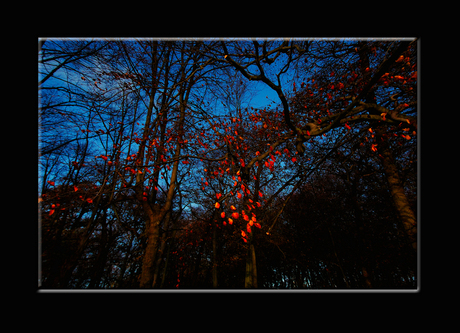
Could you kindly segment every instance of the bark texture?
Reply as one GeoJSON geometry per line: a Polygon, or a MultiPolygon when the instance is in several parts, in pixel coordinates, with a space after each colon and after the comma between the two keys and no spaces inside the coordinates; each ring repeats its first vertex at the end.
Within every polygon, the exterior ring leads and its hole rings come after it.
{"type": "Polygon", "coordinates": [[[155,259],[158,246],[159,235],[160,215],[160,210],[158,205],[155,205],[154,210],[150,209],[147,209],[148,213],[148,218],[145,232],[147,239],[147,243],[143,260],[142,267],[142,271],[140,279],[140,288],[151,288],[153,284],[154,276],[155,259]]]}
{"type": "Polygon", "coordinates": [[[246,267],[245,284],[245,288],[257,288],[257,273],[256,260],[256,256],[255,249],[253,244],[250,244],[246,261],[246,267]]]}
{"type": "Polygon", "coordinates": [[[407,235],[410,246],[415,250],[417,249],[417,223],[415,215],[411,208],[403,187],[398,170],[391,152],[386,141],[384,140],[377,140],[382,142],[380,153],[382,157],[382,162],[393,201],[401,220],[404,229],[407,235]]]}

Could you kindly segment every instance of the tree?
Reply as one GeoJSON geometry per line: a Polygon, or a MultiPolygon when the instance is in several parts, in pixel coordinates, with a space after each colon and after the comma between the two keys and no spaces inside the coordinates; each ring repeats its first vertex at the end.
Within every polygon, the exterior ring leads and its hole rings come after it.
{"type": "Polygon", "coordinates": [[[416,211],[416,41],[262,40],[190,41],[138,40],[95,41],[76,43],[48,40],[40,46],[45,75],[40,79],[42,142],[40,159],[39,200],[41,216],[42,284],[48,288],[356,288],[415,287],[416,211]],[[256,108],[250,104],[255,82],[260,82],[278,94],[280,104],[256,108]],[[59,136],[66,127],[65,137],[59,136]]]}
{"type": "MultiPolygon", "coordinates": [[[[355,123],[368,122],[370,126],[378,123],[377,127],[406,124],[409,131],[413,132],[417,129],[415,119],[407,115],[413,112],[416,105],[414,84],[416,80],[415,61],[415,42],[401,42],[395,46],[384,43],[371,43],[359,42],[355,45],[335,43],[322,45],[322,52],[315,57],[320,58],[321,68],[317,75],[311,77],[311,88],[303,82],[300,85],[302,91],[295,97],[296,105],[295,114],[301,127],[296,127],[291,119],[291,110],[281,84],[281,75],[285,73],[291,64],[308,52],[310,44],[303,48],[299,45],[285,41],[279,46],[267,52],[267,40],[261,46],[257,41],[253,41],[253,52],[249,51],[249,44],[242,55],[231,51],[222,42],[222,46],[226,60],[248,79],[261,81],[277,92],[282,104],[285,123],[289,128],[297,143],[296,148],[298,153],[302,155],[305,151],[303,143],[314,136],[325,135],[331,130],[344,125],[348,128],[355,123]],[[263,63],[272,63],[282,52],[288,55],[276,75],[277,84],[267,75],[263,63]],[[338,59],[340,53],[340,58],[351,57],[343,62],[327,63],[326,58],[338,59]],[[393,110],[385,107],[391,99],[396,106],[393,110]],[[375,68],[371,66],[369,53],[373,52],[375,68]],[[256,73],[249,72],[250,66],[257,68],[256,73]],[[390,79],[396,84],[388,89],[390,79]],[[347,79],[346,69],[351,74],[347,79]],[[270,58],[270,54],[276,54],[275,58],[270,58]],[[375,94],[379,94],[378,101],[375,94]],[[239,62],[232,58],[237,57],[239,62]]],[[[382,158],[395,203],[411,244],[416,250],[416,222],[400,183],[394,164],[385,143],[383,143],[382,158]]],[[[410,135],[402,134],[406,139],[411,140],[410,135]]],[[[379,131],[378,139],[383,139],[379,131]]],[[[378,143],[371,146],[374,150],[378,143]]],[[[295,82],[292,89],[296,91],[295,82]]]]}

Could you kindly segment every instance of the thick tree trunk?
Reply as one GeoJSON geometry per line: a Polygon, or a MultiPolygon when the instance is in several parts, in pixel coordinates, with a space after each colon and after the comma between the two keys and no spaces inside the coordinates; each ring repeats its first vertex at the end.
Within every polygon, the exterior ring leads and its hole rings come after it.
{"type": "Polygon", "coordinates": [[[376,142],[378,142],[379,147],[378,152],[379,152],[387,180],[389,188],[394,204],[399,216],[408,239],[409,244],[415,251],[417,248],[417,222],[414,213],[411,208],[403,187],[393,156],[387,141],[384,137],[383,128],[377,128],[376,133],[376,142]]]}
{"type": "Polygon", "coordinates": [[[159,234],[160,216],[159,206],[155,205],[155,211],[148,209],[148,219],[145,232],[147,239],[147,243],[143,259],[142,267],[142,271],[140,279],[140,288],[152,288],[154,278],[154,274],[155,260],[158,247],[159,234]]]}
{"type": "MultiPolygon", "coordinates": [[[[178,132],[181,133],[178,139],[174,155],[175,161],[172,169],[169,188],[166,197],[166,203],[161,207],[155,203],[153,210],[149,201],[143,201],[142,197],[143,185],[143,174],[138,174],[136,181],[140,185],[137,189],[137,196],[139,201],[143,202],[144,211],[147,213],[148,219],[146,227],[147,245],[143,259],[142,272],[140,280],[140,288],[152,288],[153,286],[155,265],[155,259],[157,254],[159,241],[159,230],[160,224],[166,214],[171,208],[176,187],[176,185],[181,147],[180,139],[182,141],[183,129],[183,125],[185,117],[185,107],[190,91],[191,86],[189,86],[187,91],[180,94],[179,98],[180,112],[180,116],[178,124],[178,132]]],[[[181,79],[185,79],[184,74],[183,74],[181,79]]]]}
{"type": "Polygon", "coordinates": [[[392,198],[401,220],[402,224],[407,235],[410,246],[415,250],[417,249],[417,224],[415,216],[409,204],[409,202],[403,188],[401,180],[391,152],[386,143],[384,143],[381,150],[382,162],[384,168],[392,198]]]}

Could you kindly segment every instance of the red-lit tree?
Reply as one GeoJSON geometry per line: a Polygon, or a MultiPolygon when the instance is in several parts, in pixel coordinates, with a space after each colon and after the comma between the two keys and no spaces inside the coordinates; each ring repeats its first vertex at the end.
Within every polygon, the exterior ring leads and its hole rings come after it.
{"type": "Polygon", "coordinates": [[[336,129],[344,127],[353,134],[366,129],[371,133],[371,150],[379,154],[382,161],[396,206],[412,247],[416,249],[416,218],[410,208],[389,147],[390,134],[410,141],[416,133],[417,123],[413,115],[416,111],[416,83],[417,79],[416,62],[416,41],[404,41],[396,43],[385,42],[326,42],[299,44],[294,41],[285,41],[278,45],[265,41],[261,44],[255,40],[242,46],[235,43],[230,49],[223,41],[222,48],[224,59],[248,79],[263,82],[277,93],[283,107],[284,123],[289,129],[289,136],[292,142],[295,138],[297,152],[302,156],[306,149],[303,143],[312,142],[313,138],[328,135],[336,140],[338,136],[330,134],[336,129]],[[292,90],[283,91],[282,76],[290,66],[299,66],[298,76],[285,82],[292,84],[292,90]],[[268,68],[275,65],[279,59],[280,63],[274,73],[268,68]],[[297,65],[303,58],[306,65],[297,65]],[[299,73],[306,69],[307,75],[299,73]],[[313,67],[316,72],[307,71],[313,67]],[[399,131],[394,132],[394,127],[398,127],[399,131]]]}

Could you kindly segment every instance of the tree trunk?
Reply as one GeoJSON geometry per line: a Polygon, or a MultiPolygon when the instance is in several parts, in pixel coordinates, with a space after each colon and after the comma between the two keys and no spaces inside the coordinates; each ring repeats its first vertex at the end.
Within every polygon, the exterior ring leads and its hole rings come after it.
{"type": "MultiPolygon", "coordinates": [[[[137,196],[138,200],[142,202],[144,210],[147,213],[148,219],[146,227],[146,233],[148,238],[146,250],[144,255],[140,283],[140,288],[152,288],[153,286],[155,263],[155,258],[158,250],[159,236],[159,229],[160,223],[172,206],[176,185],[181,147],[181,142],[183,134],[183,127],[185,116],[186,102],[190,93],[191,85],[185,91],[181,91],[179,97],[180,117],[177,125],[179,136],[174,155],[175,163],[174,161],[170,179],[170,183],[166,197],[166,201],[163,207],[155,204],[152,211],[151,204],[147,201],[143,201],[142,197],[143,185],[143,174],[137,174],[137,180],[137,196]]],[[[185,80],[185,75],[183,71],[181,79],[185,80]]],[[[144,159],[142,155],[141,161],[144,159]]]]}
{"type": "Polygon", "coordinates": [[[171,243],[172,242],[174,241],[175,237],[175,232],[174,230],[171,236],[171,240],[168,242],[168,246],[165,263],[163,268],[163,272],[161,282],[159,287],[160,289],[163,288],[164,285],[167,272],[168,264],[170,255],[171,243]]]}
{"type": "MultiPolygon", "coordinates": [[[[154,276],[152,284],[152,288],[155,288],[157,283],[158,278],[161,264],[163,260],[163,255],[166,244],[166,242],[168,238],[166,233],[163,233],[163,234],[160,240],[160,245],[157,253],[157,257],[154,272],[154,276]]],[[[163,224],[163,228],[164,230],[168,230],[170,219],[171,221],[171,211],[167,211],[169,212],[166,215],[165,220],[163,224]]]]}
{"type": "Polygon", "coordinates": [[[409,204],[409,202],[403,188],[401,180],[391,152],[386,142],[380,140],[382,143],[382,149],[380,150],[382,157],[382,162],[385,172],[391,195],[405,231],[407,235],[410,246],[415,250],[417,249],[417,224],[415,216],[409,204]]]}
{"type": "MultiPolygon", "coordinates": [[[[213,250],[212,255],[212,276],[213,288],[217,288],[218,286],[217,265],[217,229],[216,220],[212,220],[213,226],[213,237],[212,246],[213,250]]],[[[215,216],[217,215],[216,213],[215,216]]]]}
{"type": "Polygon", "coordinates": [[[161,215],[159,205],[155,205],[155,210],[148,209],[148,218],[145,232],[147,239],[147,243],[143,259],[142,267],[142,271],[140,279],[140,288],[151,288],[153,283],[154,273],[155,259],[158,247],[159,233],[159,227],[161,219],[161,215]]]}
{"type": "Polygon", "coordinates": [[[255,249],[253,244],[251,243],[248,250],[248,254],[246,260],[246,267],[245,284],[245,288],[257,288],[257,277],[256,256],[255,249]]]}

